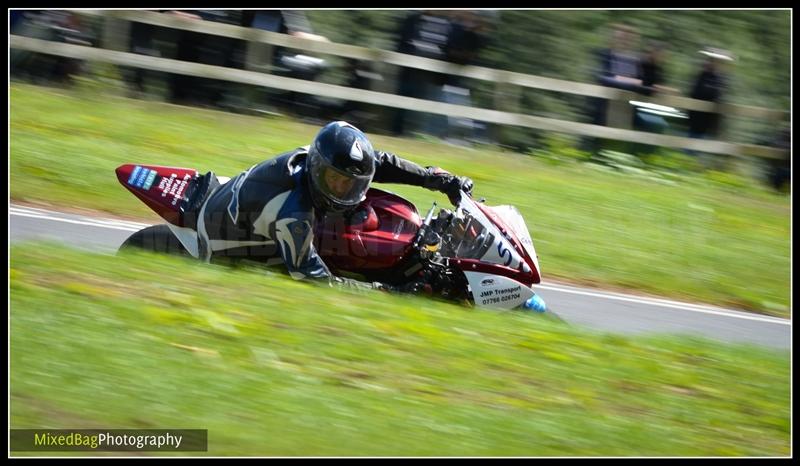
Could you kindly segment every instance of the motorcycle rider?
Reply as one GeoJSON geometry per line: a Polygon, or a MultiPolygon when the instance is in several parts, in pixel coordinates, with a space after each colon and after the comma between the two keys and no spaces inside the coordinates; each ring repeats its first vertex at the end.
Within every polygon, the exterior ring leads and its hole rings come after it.
{"type": "MultiPolygon", "coordinates": [[[[200,257],[208,262],[212,256],[265,255],[270,258],[268,264],[283,262],[294,279],[318,279],[358,287],[358,282],[333,275],[316,251],[313,242],[314,219],[329,213],[347,215],[364,199],[371,181],[414,185],[445,193],[455,205],[463,191],[470,195],[473,184],[469,178],[456,176],[436,167],[423,167],[388,152],[376,151],[364,133],[347,122],[337,120],[323,127],[310,145],[287,152],[253,166],[210,193],[196,217],[200,257]]],[[[386,288],[379,284],[373,284],[372,288],[386,288]]]]}

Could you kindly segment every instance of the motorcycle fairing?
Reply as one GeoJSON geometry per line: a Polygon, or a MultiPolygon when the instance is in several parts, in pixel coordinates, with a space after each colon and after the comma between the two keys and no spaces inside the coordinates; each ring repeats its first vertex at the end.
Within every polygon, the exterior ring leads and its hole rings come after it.
{"type": "Polygon", "coordinates": [[[315,247],[325,262],[334,269],[344,270],[360,273],[365,271],[390,270],[404,260],[421,225],[421,220],[414,205],[397,195],[375,188],[369,188],[365,199],[348,218],[340,216],[329,215],[316,225],[315,234],[315,247]]]}
{"type": "Polygon", "coordinates": [[[507,275],[509,270],[517,276],[517,280],[526,283],[539,283],[541,279],[535,254],[529,234],[525,235],[531,247],[527,249],[517,236],[517,231],[521,228],[527,233],[520,214],[518,220],[508,215],[514,213],[505,208],[495,212],[492,207],[484,206],[463,195],[457,210],[457,221],[453,223],[448,231],[450,245],[447,251],[454,257],[464,259],[476,259],[484,263],[482,267],[497,270],[500,275],[507,275]],[[505,213],[515,226],[515,230],[508,226],[501,217],[505,213]]]}
{"type": "Polygon", "coordinates": [[[528,286],[513,279],[497,275],[492,273],[488,273],[465,271],[464,274],[468,280],[475,304],[479,306],[507,309],[515,308],[521,305],[535,294],[533,290],[528,286]]]}
{"type": "Polygon", "coordinates": [[[197,170],[185,168],[136,164],[126,164],[117,168],[116,172],[119,182],[169,223],[180,227],[184,226],[180,209],[181,203],[184,199],[192,180],[198,176],[197,170]]]}

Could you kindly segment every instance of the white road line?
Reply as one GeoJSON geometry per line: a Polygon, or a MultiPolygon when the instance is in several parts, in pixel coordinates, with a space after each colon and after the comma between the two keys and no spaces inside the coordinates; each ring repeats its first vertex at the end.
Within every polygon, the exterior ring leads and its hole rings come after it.
{"type": "MultiPolygon", "coordinates": [[[[791,320],[765,316],[752,315],[737,311],[688,303],[684,303],[655,298],[647,298],[607,292],[598,292],[552,284],[539,284],[536,288],[566,293],[651,305],[695,312],[783,325],[791,325],[791,320]]],[[[95,219],[87,217],[77,216],[85,221],[71,219],[55,216],[61,213],[38,209],[17,207],[12,205],[10,209],[10,215],[15,215],[32,218],[36,218],[54,221],[127,231],[136,231],[150,225],[139,223],[122,221],[111,219],[95,219]]]]}
{"type": "MultiPolygon", "coordinates": [[[[611,298],[617,297],[621,298],[638,299],[651,304],[678,306],[700,310],[720,312],[728,312],[739,315],[751,316],[750,313],[717,307],[709,305],[689,303],[652,297],[638,296],[612,292],[608,291],[595,291],[611,298]]],[[[558,283],[549,283],[541,286],[547,289],[551,289],[557,291],[571,292],[576,291],[585,291],[586,289],[558,283]]],[[[779,321],[787,320],[781,318],[769,316],[761,316],[779,321]]]]}
{"type": "Polygon", "coordinates": [[[25,207],[13,205],[8,206],[12,210],[29,211],[42,213],[53,214],[59,213],[58,212],[43,210],[45,209],[41,209],[30,207],[25,207]]]}
{"type": "Polygon", "coordinates": [[[773,317],[752,315],[737,311],[706,307],[700,305],[663,300],[652,298],[646,298],[617,294],[611,294],[603,292],[596,292],[550,285],[537,285],[535,288],[567,293],[624,301],[670,308],[678,309],[686,311],[710,314],[742,319],[759,321],[769,323],[785,325],[791,325],[791,320],[784,319],[773,317]]]}
{"type": "Polygon", "coordinates": [[[139,230],[141,228],[135,228],[124,226],[111,225],[107,224],[102,224],[55,217],[37,214],[13,212],[12,211],[11,215],[33,218],[43,219],[51,221],[55,221],[67,223],[84,225],[99,228],[104,228],[111,229],[134,232],[139,230]]]}
{"type": "Polygon", "coordinates": [[[20,208],[12,205],[9,210],[12,213],[39,215],[46,216],[52,218],[63,218],[70,219],[72,216],[82,220],[103,224],[126,226],[140,228],[150,226],[150,224],[114,219],[108,219],[87,217],[76,214],[71,214],[55,212],[50,212],[39,209],[20,208]]]}
{"type": "Polygon", "coordinates": [[[38,218],[75,220],[69,217],[76,217],[82,221],[93,222],[94,224],[115,226],[140,229],[150,226],[151,224],[142,223],[113,219],[94,218],[82,216],[75,214],[68,214],[37,209],[16,207],[12,205],[9,210],[11,214],[15,214],[23,216],[38,216],[38,218]]]}
{"type": "Polygon", "coordinates": [[[96,223],[106,225],[120,226],[141,229],[151,225],[148,224],[143,224],[130,222],[120,221],[94,220],[96,223]]]}

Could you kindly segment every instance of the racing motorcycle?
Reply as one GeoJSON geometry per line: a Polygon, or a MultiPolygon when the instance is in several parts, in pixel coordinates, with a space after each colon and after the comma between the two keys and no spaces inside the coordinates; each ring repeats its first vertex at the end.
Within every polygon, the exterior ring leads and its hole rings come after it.
{"type": "MultiPolygon", "coordinates": [[[[463,193],[455,209],[438,209],[435,201],[423,219],[412,203],[393,193],[370,187],[364,200],[347,216],[329,214],[317,219],[314,227],[314,247],[332,273],[366,282],[379,282],[391,290],[419,293],[478,306],[505,309],[521,309],[550,313],[545,303],[532,287],[541,281],[539,262],[530,234],[519,211],[510,205],[490,206],[463,193]]],[[[161,166],[125,164],[116,169],[118,181],[164,219],[167,224],[151,226],[133,234],[120,248],[138,247],[151,250],[200,257],[195,212],[214,190],[229,180],[209,172],[202,175],[194,169],[161,166]]],[[[258,248],[247,248],[249,260],[276,264],[273,254],[270,261],[257,254],[258,248]]]]}

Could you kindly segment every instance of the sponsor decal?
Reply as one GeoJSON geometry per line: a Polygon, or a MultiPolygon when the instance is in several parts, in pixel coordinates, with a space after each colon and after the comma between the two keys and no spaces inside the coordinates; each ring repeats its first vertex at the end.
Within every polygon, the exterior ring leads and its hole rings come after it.
{"type": "Polygon", "coordinates": [[[495,280],[491,278],[486,278],[481,281],[481,286],[489,286],[494,284],[495,282],[495,280]]]}
{"type": "Polygon", "coordinates": [[[351,146],[350,156],[353,160],[357,161],[361,161],[363,158],[363,152],[357,140],[355,142],[354,140],[352,147],[351,146]]]}
{"type": "Polygon", "coordinates": [[[157,173],[155,170],[151,170],[146,179],[143,186],[143,189],[148,190],[150,189],[155,179],[157,173]]]}
{"type": "Polygon", "coordinates": [[[173,196],[173,199],[171,203],[174,207],[178,202],[182,200],[183,194],[189,182],[192,178],[191,174],[185,174],[182,180],[178,181],[176,173],[172,173],[169,178],[163,177],[162,175],[157,189],[162,192],[161,197],[173,196]]]}
{"type": "Polygon", "coordinates": [[[159,185],[159,189],[162,190],[162,197],[166,197],[170,190],[177,176],[174,172],[169,178],[163,178],[163,176],[159,185]]]}
{"type": "Polygon", "coordinates": [[[126,182],[130,185],[134,185],[135,181],[137,178],[142,169],[142,167],[140,166],[136,166],[133,171],[128,181],[126,182]]]}
{"type": "Polygon", "coordinates": [[[144,184],[146,179],[150,172],[150,170],[146,168],[143,168],[139,174],[135,182],[135,186],[138,188],[142,188],[144,184]]]}
{"type": "Polygon", "coordinates": [[[513,258],[511,251],[505,247],[501,241],[499,241],[497,246],[498,252],[498,254],[502,260],[506,255],[507,254],[508,255],[507,259],[504,265],[508,267],[511,263],[513,258]]]}
{"type": "Polygon", "coordinates": [[[509,301],[519,300],[521,297],[521,286],[517,286],[513,287],[503,288],[482,291],[479,296],[482,305],[496,304],[509,301]]]}
{"type": "Polygon", "coordinates": [[[184,190],[188,184],[189,180],[190,180],[192,175],[186,174],[183,179],[179,183],[175,183],[170,190],[170,194],[174,196],[174,198],[171,204],[174,206],[180,201],[182,200],[184,190]]]}

